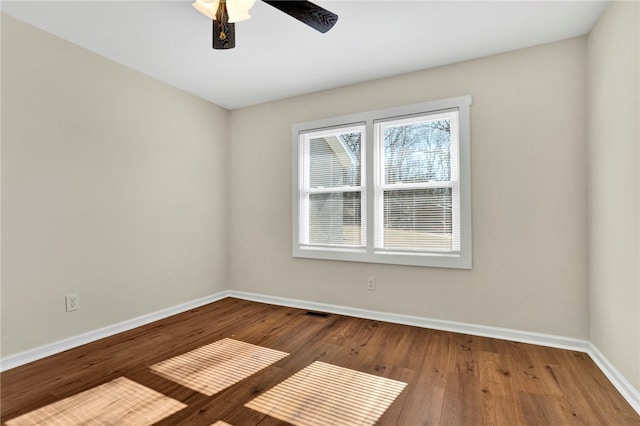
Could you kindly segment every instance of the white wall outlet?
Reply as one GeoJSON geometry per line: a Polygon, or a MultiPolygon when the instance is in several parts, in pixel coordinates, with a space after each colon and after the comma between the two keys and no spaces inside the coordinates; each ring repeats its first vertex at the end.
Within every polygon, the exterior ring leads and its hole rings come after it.
{"type": "Polygon", "coordinates": [[[79,309],[79,295],[77,294],[70,294],[65,296],[66,304],[66,312],[74,311],[79,309]]]}
{"type": "Polygon", "coordinates": [[[374,291],[376,290],[376,286],[375,277],[370,276],[367,280],[367,287],[368,291],[374,291]]]}

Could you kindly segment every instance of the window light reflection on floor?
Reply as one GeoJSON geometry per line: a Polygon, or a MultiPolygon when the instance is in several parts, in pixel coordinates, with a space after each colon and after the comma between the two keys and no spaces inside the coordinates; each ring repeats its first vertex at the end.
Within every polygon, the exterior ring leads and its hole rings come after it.
{"type": "Polygon", "coordinates": [[[183,409],[186,405],[124,377],[120,377],[109,382],[43,407],[7,421],[6,426],[39,425],[113,424],[138,426],[151,425],[183,409]]]}
{"type": "Polygon", "coordinates": [[[374,425],[402,391],[406,383],[320,362],[315,362],[256,398],[245,405],[246,407],[298,426],[313,426],[336,425],[354,426],[359,425],[374,425]]]}
{"type": "Polygon", "coordinates": [[[231,339],[226,338],[153,365],[151,369],[154,373],[205,395],[211,396],[289,355],[287,353],[231,339]]]}

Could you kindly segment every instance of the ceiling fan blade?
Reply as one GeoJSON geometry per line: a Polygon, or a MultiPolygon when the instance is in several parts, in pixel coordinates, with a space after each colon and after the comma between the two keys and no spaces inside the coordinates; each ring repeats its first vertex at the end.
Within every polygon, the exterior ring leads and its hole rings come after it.
{"type": "Polygon", "coordinates": [[[326,33],[334,26],[338,19],[337,15],[309,1],[271,0],[262,0],[266,3],[276,8],[294,18],[322,33],[326,33]]]}

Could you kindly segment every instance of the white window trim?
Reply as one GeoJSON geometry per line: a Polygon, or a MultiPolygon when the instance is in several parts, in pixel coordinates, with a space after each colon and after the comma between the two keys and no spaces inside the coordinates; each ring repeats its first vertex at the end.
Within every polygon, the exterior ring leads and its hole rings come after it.
{"type": "MultiPolygon", "coordinates": [[[[296,215],[298,235],[298,244],[304,248],[312,248],[314,247],[331,249],[333,250],[342,248],[349,249],[357,249],[357,247],[338,247],[325,244],[311,246],[308,241],[308,233],[306,228],[309,224],[304,221],[299,220],[300,216],[308,217],[308,202],[300,203],[300,194],[307,198],[312,194],[340,192],[360,192],[362,195],[366,185],[366,168],[364,164],[361,167],[361,175],[365,183],[364,185],[356,186],[348,186],[317,188],[310,188],[309,166],[308,161],[309,157],[306,151],[309,147],[309,141],[316,138],[332,134],[331,129],[323,129],[319,131],[304,131],[299,133],[297,137],[298,141],[297,147],[299,151],[296,156],[298,160],[296,166],[298,170],[298,176],[303,176],[298,181],[298,197],[296,200],[300,212],[296,215]],[[302,150],[300,150],[300,143],[304,144],[302,150]]],[[[366,146],[363,122],[346,127],[340,127],[340,132],[363,132],[362,136],[361,157],[366,155],[366,146]]],[[[365,212],[366,206],[362,205],[361,210],[362,220],[361,227],[366,230],[365,212]]],[[[364,241],[366,246],[366,235],[364,241]]],[[[362,200],[365,200],[364,194],[362,200]]]]}
{"type": "Polygon", "coordinates": [[[472,269],[472,242],[470,132],[470,107],[472,103],[472,96],[461,96],[446,99],[313,121],[299,123],[292,125],[292,205],[292,222],[293,226],[292,251],[293,257],[362,262],[467,269],[472,269]],[[375,226],[366,226],[374,224],[375,200],[373,192],[375,187],[374,164],[377,159],[375,155],[367,155],[375,147],[374,134],[375,122],[406,116],[450,110],[458,109],[458,124],[459,136],[458,140],[460,221],[460,253],[414,252],[387,251],[374,248],[375,234],[375,226]],[[362,226],[365,233],[365,248],[307,246],[300,243],[299,200],[301,179],[299,179],[301,170],[300,134],[364,124],[365,128],[362,149],[363,157],[362,162],[363,168],[362,172],[366,178],[365,185],[361,190],[363,199],[367,200],[362,212],[362,226]]]}
{"type": "MultiPolygon", "coordinates": [[[[382,153],[384,141],[382,129],[385,123],[410,124],[424,120],[424,113],[398,119],[393,118],[375,122],[376,138],[374,142],[374,162],[377,166],[374,171],[374,203],[375,207],[374,240],[374,253],[390,253],[417,252],[421,254],[426,254],[425,250],[404,250],[399,249],[389,250],[382,249],[383,217],[384,191],[389,190],[440,188],[447,187],[452,189],[452,203],[457,206],[459,198],[459,161],[458,144],[453,144],[451,151],[451,180],[447,182],[439,182],[403,183],[385,184],[384,159],[382,153]]],[[[447,118],[456,124],[451,128],[458,131],[457,114],[453,114],[453,110],[429,113],[429,120],[438,120],[447,118]]],[[[459,239],[454,238],[454,249],[447,254],[457,255],[460,251],[459,239]]],[[[459,231],[459,216],[454,215],[452,219],[454,223],[453,230],[455,234],[459,231]]],[[[431,254],[441,254],[439,250],[432,249],[431,254]]],[[[457,134],[451,138],[459,141],[459,135],[457,134]]],[[[457,107],[454,112],[459,112],[457,107]]]]}

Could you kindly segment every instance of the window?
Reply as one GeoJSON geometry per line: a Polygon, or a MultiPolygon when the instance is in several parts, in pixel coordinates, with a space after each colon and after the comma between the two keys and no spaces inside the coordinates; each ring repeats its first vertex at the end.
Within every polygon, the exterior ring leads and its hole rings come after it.
{"type": "Polygon", "coordinates": [[[367,262],[471,269],[470,142],[470,96],[461,97],[292,125],[294,169],[293,184],[293,256],[298,257],[367,262]]]}
{"type": "Polygon", "coordinates": [[[362,162],[362,139],[364,132],[364,126],[356,125],[333,130],[324,130],[301,134],[301,154],[300,222],[303,231],[299,236],[300,245],[306,247],[341,247],[364,248],[366,239],[362,224],[363,201],[364,177],[362,162]]]}

